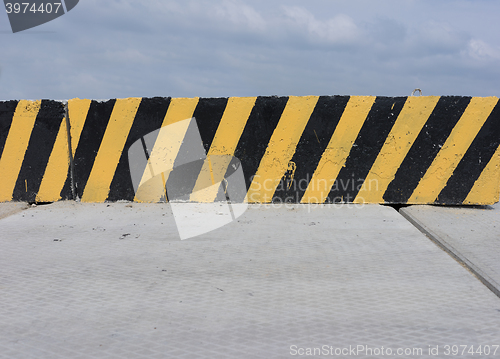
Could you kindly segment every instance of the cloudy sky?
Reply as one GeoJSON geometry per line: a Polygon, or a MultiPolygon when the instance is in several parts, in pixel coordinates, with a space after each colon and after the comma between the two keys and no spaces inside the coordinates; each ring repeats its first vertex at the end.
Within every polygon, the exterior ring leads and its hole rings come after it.
{"type": "Polygon", "coordinates": [[[36,28],[13,34],[4,11],[0,12],[0,99],[55,99],[84,98],[103,99],[142,96],[203,97],[277,95],[409,95],[417,86],[427,95],[500,96],[500,1],[496,0],[185,0],[80,0],[79,4],[68,14],[36,28]]]}

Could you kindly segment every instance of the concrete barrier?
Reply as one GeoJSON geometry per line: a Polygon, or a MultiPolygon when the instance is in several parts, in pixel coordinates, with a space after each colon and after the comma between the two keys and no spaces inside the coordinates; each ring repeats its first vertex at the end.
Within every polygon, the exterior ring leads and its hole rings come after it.
{"type": "MultiPolygon", "coordinates": [[[[68,128],[64,119],[64,104],[52,101],[18,101],[0,102],[0,201],[54,201],[74,196],[86,202],[137,200],[131,178],[127,153],[132,145],[154,131],[194,116],[208,160],[201,163],[198,176],[183,179],[196,193],[207,174],[222,178],[227,168],[212,165],[211,156],[233,156],[240,160],[248,190],[246,200],[252,203],[288,202],[299,203],[387,203],[491,204],[498,201],[500,185],[500,105],[497,98],[457,97],[453,96],[439,97],[306,96],[301,97],[207,98],[128,98],[101,102],[75,99],[67,102],[68,128]]],[[[148,158],[152,155],[161,158],[163,148],[168,145],[159,136],[152,148],[145,148],[148,158]]],[[[156,196],[151,196],[151,203],[161,199],[156,196]]]]}
{"type": "Polygon", "coordinates": [[[14,201],[37,202],[46,202],[72,198],[70,182],[65,186],[65,182],[69,181],[70,165],[68,153],[68,138],[66,128],[64,103],[46,100],[38,101],[22,101],[14,101],[0,102],[0,202],[14,201]]]}

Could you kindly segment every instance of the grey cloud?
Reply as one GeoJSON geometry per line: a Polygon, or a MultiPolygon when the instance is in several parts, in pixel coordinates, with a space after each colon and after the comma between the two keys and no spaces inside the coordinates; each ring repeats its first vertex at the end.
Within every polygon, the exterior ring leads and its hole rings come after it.
{"type": "Polygon", "coordinates": [[[68,14],[38,29],[53,33],[30,31],[14,35],[6,32],[0,35],[3,50],[1,56],[0,98],[58,98],[79,97],[102,98],[137,96],[228,96],[336,94],[361,95],[406,95],[416,87],[423,87],[425,94],[499,95],[500,41],[489,32],[500,27],[494,21],[487,28],[483,22],[491,21],[493,9],[500,10],[500,4],[462,0],[464,11],[454,8],[451,16],[448,2],[385,0],[375,4],[371,1],[333,1],[312,0],[306,3],[293,0],[260,1],[226,0],[174,1],[84,0],[68,14]]]}
{"type": "Polygon", "coordinates": [[[294,25],[296,31],[305,33],[310,42],[323,42],[327,44],[349,44],[357,41],[360,34],[357,26],[351,17],[342,13],[337,14],[333,17],[326,20],[319,20],[305,8],[296,6],[290,7],[284,5],[284,11],[289,20],[289,24],[294,25]]]}

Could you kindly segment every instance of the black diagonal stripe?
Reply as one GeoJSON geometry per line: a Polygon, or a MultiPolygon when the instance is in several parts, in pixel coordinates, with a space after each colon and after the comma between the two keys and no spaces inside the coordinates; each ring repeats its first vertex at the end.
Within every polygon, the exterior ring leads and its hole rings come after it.
{"type": "Polygon", "coordinates": [[[462,204],[465,200],[486,166],[489,162],[494,154],[500,143],[500,101],[495,107],[462,159],[444,188],[439,195],[435,203],[448,204],[462,204]]]}
{"type": "Polygon", "coordinates": [[[9,133],[15,111],[17,107],[18,101],[2,101],[0,104],[0,158],[3,151],[4,147],[9,133]]]}
{"type": "Polygon", "coordinates": [[[252,176],[256,174],[262,158],[268,148],[269,142],[280,119],[288,101],[288,97],[258,97],[250,115],[244,130],[236,148],[234,156],[240,160],[244,173],[247,189],[249,188],[252,180],[252,176]]]}
{"type": "MultiPolygon", "coordinates": [[[[92,101],[85,122],[75,154],[74,161],[74,181],[78,197],[81,198],[91,172],[112,112],[115,104],[116,100],[111,100],[104,102],[92,101]]],[[[65,185],[65,189],[70,188],[70,181],[68,180],[65,185]]]]}
{"type": "Polygon", "coordinates": [[[171,100],[171,98],[163,98],[158,97],[154,98],[143,98],[140,104],[136,115],[127,139],[114,176],[110,186],[110,191],[108,197],[109,201],[126,200],[133,201],[135,194],[133,185],[130,173],[130,169],[128,161],[128,152],[131,145],[146,135],[161,128],[171,100]]]}
{"type": "MultiPolygon", "coordinates": [[[[205,99],[203,98],[199,100],[193,116],[196,121],[206,154],[209,150],[225,110],[228,102],[228,98],[211,98],[205,99]]],[[[194,188],[200,172],[203,165],[203,161],[197,161],[179,166],[179,161],[174,161],[174,169],[169,176],[166,185],[170,194],[175,193],[176,199],[180,199],[182,193],[188,198],[194,188]]],[[[186,158],[190,157],[189,153],[196,144],[192,142],[196,140],[196,136],[191,137],[194,129],[192,122],[186,136],[179,150],[178,159],[186,158]]]]}
{"type": "Polygon", "coordinates": [[[200,133],[206,153],[208,153],[213,140],[225,110],[228,102],[228,98],[201,98],[198,103],[193,116],[196,120],[200,133]]]}
{"type": "Polygon", "coordinates": [[[446,97],[441,97],[429,118],[397,171],[394,179],[389,185],[383,197],[386,202],[395,203],[406,203],[411,196],[421,179],[429,168],[452,131],[464,112],[470,102],[471,98],[467,97],[448,96],[446,97]]]}
{"type": "Polygon", "coordinates": [[[377,97],[362,127],[346,161],[345,165],[340,172],[336,180],[328,197],[328,202],[352,202],[357,195],[363,183],[385,142],[387,137],[390,132],[406,101],[406,97],[377,97]]]}
{"type": "Polygon", "coordinates": [[[55,101],[43,100],[32,131],[29,142],[13,193],[13,199],[21,201],[34,202],[37,194],[51,154],[54,146],[55,141],[64,117],[64,104],[55,101]]]}
{"type": "Polygon", "coordinates": [[[289,171],[280,182],[274,195],[275,199],[280,198],[281,201],[299,203],[303,196],[327,146],[329,143],[340,119],[350,98],[349,96],[321,96],[307,124],[299,142],[291,162],[296,164],[295,172],[289,171]]]}

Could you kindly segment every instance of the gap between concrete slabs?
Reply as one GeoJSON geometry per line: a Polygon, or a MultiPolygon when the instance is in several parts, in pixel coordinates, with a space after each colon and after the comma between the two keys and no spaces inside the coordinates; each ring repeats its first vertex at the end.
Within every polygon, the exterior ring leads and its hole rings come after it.
{"type": "Polygon", "coordinates": [[[494,219],[491,213],[477,212],[486,210],[491,211],[500,219],[500,203],[486,209],[455,207],[413,206],[399,209],[400,214],[447,253],[471,272],[488,288],[500,298],[500,273],[487,262],[493,263],[492,258],[486,258],[492,254],[500,259],[499,245],[498,238],[495,242],[495,231],[499,232],[496,237],[500,237],[500,227],[496,228],[491,222],[500,223],[498,219],[494,219]],[[478,223],[478,217],[491,224],[489,229],[490,242],[482,234],[476,235],[469,231],[467,238],[463,237],[463,233],[474,226],[480,227],[485,223],[478,223]]]}

